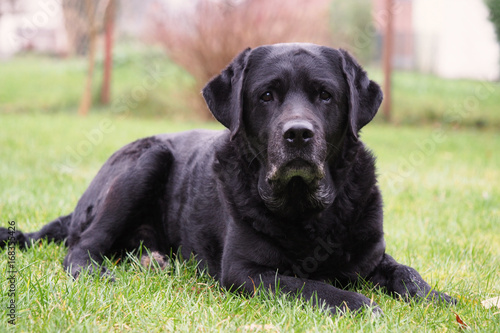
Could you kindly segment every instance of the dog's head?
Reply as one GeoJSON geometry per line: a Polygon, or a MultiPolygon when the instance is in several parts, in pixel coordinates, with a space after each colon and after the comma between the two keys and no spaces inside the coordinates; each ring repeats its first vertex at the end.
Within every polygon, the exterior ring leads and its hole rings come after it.
{"type": "Polygon", "coordinates": [[[293,211],[320,211],[332,203],[335,193],[328,167],[340,153],[345,139],[357,141],[359,130],[374,117],[382,100],[382,93],[378,85],[369,79],[363,69],[346,51],[310,44],[279,44],[243,50],[221,74],[211,80],[203,90],[204,97],[214,117],[231,131],[231,137],[243,136],[261,165],[258,188],[260,195],[270,209],[276,212],[293,211]]]}

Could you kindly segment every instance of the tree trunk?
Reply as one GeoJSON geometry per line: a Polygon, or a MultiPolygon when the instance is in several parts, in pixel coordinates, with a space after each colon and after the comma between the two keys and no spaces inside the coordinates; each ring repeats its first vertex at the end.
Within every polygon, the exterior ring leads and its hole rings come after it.
{"type": "Polygon", "coordinates": [[[386,22],[384,38],[383,59],[384,82],[383,85],[384,98],[383,107],[383,114],[386,121],[390,121],[391,119],[392,98],[391,93],[392,85],[391,81],[392,73],[393,31],[393,0],[386,0],[387,22],[386,22]]]}

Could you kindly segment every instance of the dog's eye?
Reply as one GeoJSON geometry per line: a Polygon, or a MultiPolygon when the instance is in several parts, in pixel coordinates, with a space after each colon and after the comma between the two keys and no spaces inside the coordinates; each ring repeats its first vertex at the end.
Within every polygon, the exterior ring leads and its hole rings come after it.
{"type": "Polygon", "coordinates": [[[260,96],[261,101],[265,102],[269,102],[273,100],[273,95],[270,91],[266,92],[260,96]]]}
{"type": "Polygon", "coordinates": [[[324,90],[322,90],[319,95],[319,98],[324,101],[330,101],[332,97],[332,95],[331,94],[324,90]]]}

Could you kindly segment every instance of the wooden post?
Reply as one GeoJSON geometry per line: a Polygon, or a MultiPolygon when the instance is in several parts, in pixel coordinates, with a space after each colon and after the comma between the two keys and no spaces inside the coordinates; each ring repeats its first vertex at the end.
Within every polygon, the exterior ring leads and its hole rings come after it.
{"type": "Polygon", "coordinates": [[[383,56],[383,64],[384,80],[383,84],[384,100],[382,107],[383,107],[383,114],[386,121],[391,121],[391,111],[392,105],[391,88],[392,64],[393,42],[393,0],[385,0],[387,16],[387,21],[385,27],[384,39],[383,56]]]}
{"type": "Polygon", "coordinates": [[[92,82],[94,69],[95,59],[96,45],[97,33],[95,23],[95,11],[94,0],[86,0],[86,4],[88,31],[89,44],[88,57],[88,66],[86,82],[79,107],[78,114],[82,116],[86,116],[87,115],[92,104],[92,82]]]}
{"type": "Polygon", "coordinates": [[[113,37],[114,30],[115,10],[115,0],[110,0],[107,7],[105,17],[105,50],[103,74],[103,81],[101,89],[101,103],[105,105],[109,104],[110,100],[110,87],[111,83],[112,63],[113,37]]]}

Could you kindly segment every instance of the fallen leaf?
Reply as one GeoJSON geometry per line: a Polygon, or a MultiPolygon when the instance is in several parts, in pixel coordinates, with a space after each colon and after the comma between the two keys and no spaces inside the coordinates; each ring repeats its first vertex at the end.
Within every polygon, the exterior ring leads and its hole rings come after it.
{"type": "Polygon", "coordinates": [[[500,308],[500,297],[496,297],[492,298],[482,301],[481,304],[487,309],[494,307],[500,308]]]}
{"type": "Polygon", "coordinates": [[[458,322],[460,330],[461,329],[468,329],[469,327],[460,317],[457,313],[454,312],[454,313],[456,317],[456,321],[458,322]]]}

